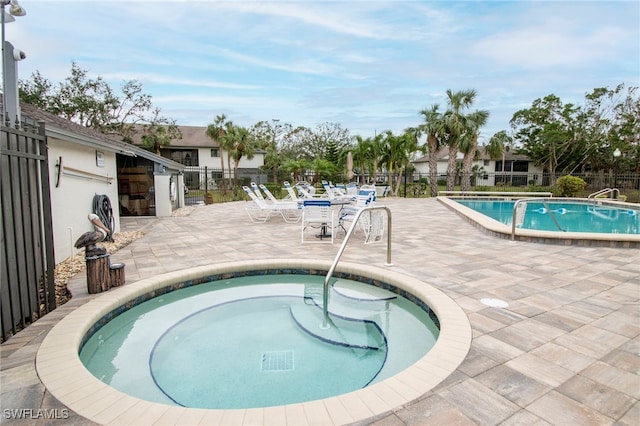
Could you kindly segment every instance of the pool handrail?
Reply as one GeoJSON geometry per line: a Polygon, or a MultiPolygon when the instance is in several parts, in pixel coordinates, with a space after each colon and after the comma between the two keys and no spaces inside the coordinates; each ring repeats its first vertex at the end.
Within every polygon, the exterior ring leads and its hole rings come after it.
{"type": "Polygon", "coordinates": [[[512,224],[511,237],[512,241],[515,240],[516,220],[516,216],[517,206],[522,202],[532,201],[541,202],[543,204],[559,231],[566,232],[560,225],[552,211],[549,207],[547,203],[548,200],[556,200],[556,198],[551,197],[542,199],[538,198],[527,198],[519,199],[514,202],[512,217],[512,224]]]}
{"type": "Polygon", "coordinates": [[[392,227],[391,216],[391,212],[389,208],[385,206],[369,206],[358,211],[348,231],[324,280],[323,289],[323,321],[321,327],[325,329],[329,327],[328,320],[328,298],[329,282],[334,272],[338,262],[354,230],[359,219],[364,212],[369,212],[373,210],[378,210],[383,209],[387,211],[387,256],[385,266],[392,266],[391,259],[391,233],[392,227]]]}
{"type": "Polygon", "coordinates": [[[618,188],[605,188],[601,190],[600,190],[588,195],[587,199],[593,199],[597,198],[601,195],[611,193],[611,198],[614,199],[618,199],[620,196],[620,192],[618,188]]]}

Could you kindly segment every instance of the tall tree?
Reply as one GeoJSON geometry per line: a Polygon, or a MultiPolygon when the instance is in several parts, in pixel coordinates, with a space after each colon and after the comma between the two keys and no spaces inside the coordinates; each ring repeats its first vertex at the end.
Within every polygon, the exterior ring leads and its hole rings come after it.
{"type": "Polygon", "coordinates": [[[401,179],[404,170],[410,163],[412,157],[415,152],[419,151],[418,140],[418,132],[414,129],[406,129],[402,135],[394,135],[390,132],[386,132],[385,143],[385,149],[383,157],[384,164],[387,168],[389,175],[389,190],[392,195],[397,196],[400,187],[401,179]]]}
{"type": "Polygon", "coordinates": [[[160,125],[157,121],[153,120],[150,124],[144,124],[142,127],[142,133],[141,140],[145,148],[161,156],[161,149],[171,144],[172,141],[182,139],[182,135],[177,125],[173,121],[168,125],[160,125]]]}
{"type": "Polygon", "coordinates": [[[473,163],[477,156],[478,152],[478,140],[480,128],[486,124],[489,116],[489,112],[485,110],[477,110],[467,116],[467,129],[462,139],[463,143],[460,144],[460,148],[464,155],[463,160],[463,166],[461,186],[461,190],[468,191],[471,189],[471,179],[473,163]]]}
{"type": "Polygon", "coordinates": [[[439,111],[439,105],[433,104],[430,108],[420,111],[424,118],[424,122],[418,128],[420,132],[426,135],[427,141],[426,140],[429,168],[429,174],[430,193],[433,198],[438,195],[437,178],[438,178],[437,163],[437,156],[439,151],[443,144],[446,127],[443,121],[443,116],[439,111]]]}
{"type": "Polygon", "coordinates": [[[447,170],[447,190],[453,190],[455,183],[457,156],[459,144],[463,136],[468,130],[469,126],[466,112],[471,106],[475,100],[476,94],[476,90],[466,90],[454,92],[450,89],[446,91],[448,106],[448,110],[444,115],[443,120],[447,128],[449,151],[449,156],[447,170]]]}
{"type": "Polygon", "coordinates": [[[72,62],[70,74],[65,80],[55,85],[46,79],[37,70],[29,80],[19,82],[20,99],[35,106],[84,126],[93,128],[105,134],[116,136],[127,142],[132,142],[134,135],[138,133],[140,125],[147,126],[145,133],[150,139],[178,139],[181,135],[174,121],[160,115],[161,110],[153,106],[151,96],[142,92],[142,84],[135,80],[126,81],[121,88],[121,94],[117,94],[102,77],[91,78],[87,70],[83,69],[76,63],[72,62]],[[155,132],[163,132],[156,138],[151,134],[155,132]]]}
{"type": "Polygon", "coordinates": [[[577,114],[581,111],[572,104],[564,104],[556,95],[549,95],[542,99],[536,99],[530,108],[517,111],[513,116],[510,122],[515,132],[515,138],[522,146],[520,151],[526,154],[539,166],[550,173],[551,185],[555,184],[556,171],[571,172],[575,167],[583,162],[585,151],[584,145],[576,145],[576,141],[583,141],[578,130],[577,114]]]}
{"type": "Polygon", "coordinates": [[[293,132],[293,127],[288,123],[280,123],[280,120],[274,119],[270,121],[261,121],[253,125],[250,130],[256,142],[256,147],[265,151],[264,164],[261,169],[272,172],[272,179],[275,183],[278,179],[278,171],[285,162],[287,157],[280,148],[283,147],[289,133],[293,132]]]}
{"type": "Polygon", "coordinates": [[[510,137],[505,130],[501,130],[493,135],[490,140],[486,147],[486,151],[490,159],[495,160],[502,160],[501,170],[503,174],[503,184],[505,180],[504,178],[505,166],[505,153],[509,151],[512,148],[513,138],[510,137]]]}
{"type": "Polygon", "coordinates": [[[226,134],[223,138],[230,148],[229,153],[229,157],[233,159],[234,163],[233,172],[234,180],[234,188],[238,188],[238,172],[239,164],[242,158],[252,159],[255,152],[255,140],[250,132],[247,128],[239,126],[230,126],[227,130],[226,134]]]}
{"type": "Polygon", "coordinates": [[[219,186],[222,196],[226,195],[226,178],[225,174],[224,151],[221,142],[226,132],[228,122],[225,114],[221,114],[216,116],[213,123],[208,125],[205,132],[208,137],[218,145],[221,165],[221,172],[222,178],[219,186]]]}

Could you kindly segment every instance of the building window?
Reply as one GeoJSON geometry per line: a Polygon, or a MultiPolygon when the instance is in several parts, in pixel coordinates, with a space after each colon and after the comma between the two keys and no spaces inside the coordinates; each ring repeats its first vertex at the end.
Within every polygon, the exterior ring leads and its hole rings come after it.
{"type": "MultiPolygon", "coordinates": [[[[198,150],[183,150],[177,149],[179,150],[173,150],[169,151],[168,158],[181,164],[188,166],[198,166],[199,162],[198,161],[198,150]]],[[[163,155],[166,156],[164,152],[163,155]]]]}
{"type": "Polygon", "coordinates": [[[483,166],[485,166],[485,167],[490,165],[490,160],[483,160],[483,166]]]}
{"type": "Polygon", "coordinates": [[[218,148],[211,148],[210,153],[211,151],[211,157],[220,157],[220,149],[218,148]]]}

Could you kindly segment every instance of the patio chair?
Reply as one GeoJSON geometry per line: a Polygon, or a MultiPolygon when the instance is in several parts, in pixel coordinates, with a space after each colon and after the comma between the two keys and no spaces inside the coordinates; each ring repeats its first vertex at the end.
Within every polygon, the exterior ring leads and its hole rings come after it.
{"type": "Polygon", "coordinates": [[[251,199],[253,201],[244,208],[253,223],[263,223],[269,220],[274,214],[278,214],[288,223],[296,223],[301,219],[302,212],[297,203],[267,203],[266,200],[259,198],[248,186],[243,186],[243,189],[251,199]]]}
{"type": "Polygon", "coordinates": [[[301,243],[310,242],[329,242],[333,245],[334,239],[333,231],[334,225],[334,217],[331,205],[331,201],[326,199],[303,200],[301,234],[301,243]]]}

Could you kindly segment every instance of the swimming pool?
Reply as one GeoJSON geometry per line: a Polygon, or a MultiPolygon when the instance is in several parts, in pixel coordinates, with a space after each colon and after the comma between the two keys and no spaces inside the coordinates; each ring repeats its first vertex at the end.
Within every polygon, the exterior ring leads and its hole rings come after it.
{"type": "Polygon", "coordinates": [[[135,306],[114,318],[94,333],[83,346],[80,357],[87,369],[103,382],[130,395],[156,402],[195,408],[221,408],[225,409],[263,407],[315,400],[356,390],[393,376],[418,360],[433,347],[439,333],[437,319],[428,307],[422,308],[392,291],[341,278],[333,282],[329,306],[331,327],[322,329],[322,297],[323,277],[319,275],[275,274],[248,276],[212,281],[166,293],[135,306]]]}
{"type": "Polygon", "coordinates": [[[601,246],[631,248],[640,247],[640,208],[637,204],[588,199],[545,199],[546,207],[541,199],[526,200],[526,210],[522,219],[522,226],[512,227],[514,199],[499,198],[469,197],[452,197],[438,196],[438,201],[474,225],[488,233],[498,237],[532,242],[587,246],[601,246]]]}
{"type": "MultiPolygon", "coordinates": [[[[640,234],[640,215],[639,210],[628,207],[621,207],[592,202],[544,201],[530,200],[526,202],[526,207],[520,228],[527,229],[569,232],[586,232],[620,234],[640,234]]],[[[515,200],[496,200],[458,199],[457,202],[507,225],[512,225],[515,200]]]]}
{"type": "Polygon", "coordinates": [[[386,285],[394,287],[396,293],[414,302],[423,303],[432,309],[440,322],[440,333],[433,347],[408,368],[359,390],[317,400],[261,408],[214,409],[190,408],[145,400],[124,393],[102,382],[86,369],[80,359],[79,352],[88,337],[103,324],[125,311],[153,297],[217,276],[226,279],[250,274],[297,273],[324,276],[331,265],[327,261],[291,259],[253,259],[247,261],[223,263],[164,274],[123,286],[95,298],[69,314],[49,332],[40,346],[36,358],[36,370],[41,381],[52,396],[79,415],[99,424],[153,424],[161,419],[164,423],[180,425],[206,424],[291,423],[307,424],[309,418],[328,424],[342,424],[361,421],[392,411],[422,396],[451,374],[462,362],[468,353],[472,336],[470,324],[462,308],[442,292],[413,277],[399,272],[393,267],[381,268],[370,265],[341,262],[336,269],[334,276],[347,277],[373,286],[386,285]]]}

